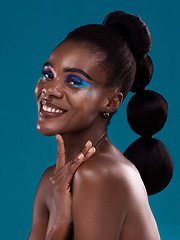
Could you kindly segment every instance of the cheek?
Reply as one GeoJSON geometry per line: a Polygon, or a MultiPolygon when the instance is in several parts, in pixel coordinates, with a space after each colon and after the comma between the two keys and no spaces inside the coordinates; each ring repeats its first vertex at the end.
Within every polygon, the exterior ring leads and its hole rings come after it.
{"type": "Polygon", "coordinates": [[[79,90],[78,94],[72,95],[71,96],[71,101],[72,105],[74,108],[74,110],[80,113],[81,112],[82,114],[88,112],[94,115],[95,114],[99,113],[100,112],[100,108],[102,99],[102,94],[96,89],[98,88],[87,89],[83,88],[85,89],[79,89],[79,90]],[[93,113],[94,111],[94,114],[93,113]]]}
{"type": "Polygon", "coordinates": [[[86,98],[91,98],[89,99],[93,100],[97,97],[95,96],[99,96],[100,98],[101,95],[98,90],[99,90],[98,87],[89,88],[91,89],[81,87],[80,90],[80,92],[82,92],[84,96],[82,100],[84,101],[86,98]]]}

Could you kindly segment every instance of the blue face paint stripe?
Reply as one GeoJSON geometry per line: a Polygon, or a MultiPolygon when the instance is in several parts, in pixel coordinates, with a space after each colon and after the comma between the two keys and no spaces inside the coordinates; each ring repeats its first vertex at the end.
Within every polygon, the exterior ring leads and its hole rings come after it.
{"type": "Polygon", "coordinates": [[[101,94],[97,94],[92,92],[95,91],[97,88],[94,89],[90,92],[87,90],[83,88],[81,88],[83,92],[84,90],[85,94],[86,92],[87,94],[84,98],[83,100],[90,95],[97,95],[101,96],[101,94]]]}

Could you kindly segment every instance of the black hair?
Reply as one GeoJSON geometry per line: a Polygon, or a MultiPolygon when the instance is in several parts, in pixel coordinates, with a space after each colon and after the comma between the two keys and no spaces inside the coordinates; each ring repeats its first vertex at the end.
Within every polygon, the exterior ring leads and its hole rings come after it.
{"type": "MultiPolygon", "coordinates": [[[[164,189],[171,180],[173,172],[173,164],[169,152],[163,143],[153,137],[154,134],[161,130],[165,123],[167,117],[168,109],[166,100],[159,94],[153,91],[146,90],[145,88],[149,83],[152,77],[153,71],[153,63],[148,53],[151,48],[151,37],[148,28],[141,18],[131,14],[127,14],[120,11],[116,11],[107,15],[101,25],[97,24],[91,24],[80,27],[69,33],[65,40],[72,40],[78,43],[84,42],[88,44],[90,50],[95,54],[99,60],[98,64],[107,73],[106,87],[113,87],[122,93],[125,98],[129,91],[131,91],[136,94],[131,98],[127,107],[127,115],[128,121],[132,129],[141,137],[128,147],[124,154],[128,159],[132,161],[139,171],[146,188],[148,195],[154,194],[164,189]]],[[[112,112],[109,119],[110,120],[113,114],[112,112]]]]}

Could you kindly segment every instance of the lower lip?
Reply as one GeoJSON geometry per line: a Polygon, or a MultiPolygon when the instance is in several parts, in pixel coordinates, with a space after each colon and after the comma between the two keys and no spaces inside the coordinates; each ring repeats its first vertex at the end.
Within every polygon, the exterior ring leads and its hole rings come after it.
{"type": "Polygon", "coordinates": [[[44,111],[41,107],[39,114],[41,117],[50,118],[54,118],[64,115],[67,111],[64,112],[64,111],[61,113],[50,112],[44,111]]]}

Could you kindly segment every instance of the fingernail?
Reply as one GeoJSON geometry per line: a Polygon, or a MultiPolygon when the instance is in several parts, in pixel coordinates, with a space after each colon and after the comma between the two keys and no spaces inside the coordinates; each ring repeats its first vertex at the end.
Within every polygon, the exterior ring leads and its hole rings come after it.
{"type": "Polygon", "coordinates": [[[93,147],[87,152],[90,153],[96,149],[93,147]]]}
{"type": "Polygon", "coordinates": [[[92,145],[92,143],[89,139],[85,145],[86,148],[90,143],[90,148],[92,145]]]}
{"type": "Polygon", "coordinates": [[[57,141],[60,136],[59,134],[56,134],[56,137],[57,141]]]}
{"type": "Polygon", "coordinates": [[[82,153],[78,156],[78,160],[80,160],[84,155],[82,153]]]}
{"type": "Polygon", "coordinates": [[[89,142],[88,140],[87,143],[86,142],[85,147],[87,147],[89,142]]]}

